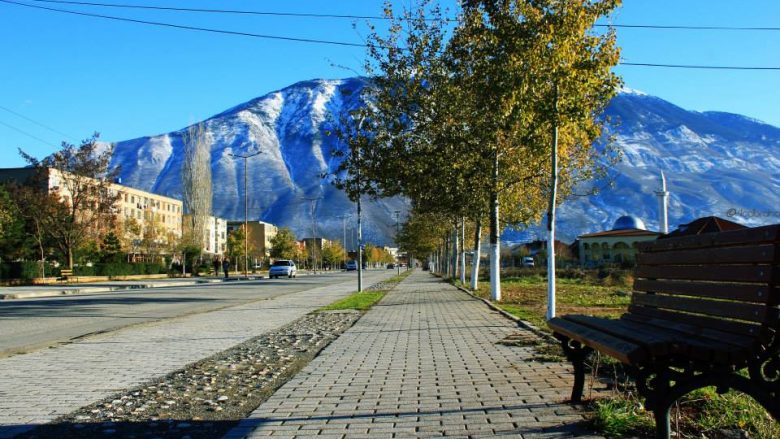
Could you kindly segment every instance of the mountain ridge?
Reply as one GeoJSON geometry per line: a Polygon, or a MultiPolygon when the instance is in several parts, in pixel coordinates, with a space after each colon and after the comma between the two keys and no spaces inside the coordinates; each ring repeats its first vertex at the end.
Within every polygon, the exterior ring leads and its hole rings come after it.
{"type": "MultiPolygon", "coordinates": [[[[780,128],[738,114],[718,111],[691,112],[663,99],[635,90],[628,89],[612,100],[604,114],[620,123],[609,128],[615,136],[615,143],[623,152],[624,160],[614,167],[615,186],[592,197],[568,200],[561,206],[558,227],[560,235],[570,241],[580,234],[608,229],[617,217],[628,213],[640,216],[651,229],[657,228],[657,204],[653,194],[660,171],[665,171],[669,180],[671,227],[707,215],[725,216],[732,209],[771,211],[780,201],[774,188],[780,186],[780,128]]],[[[249,209],[251,218],[291,227],[301,237],[315,234],[341,240],[344,230],[341,215],[351,213],[354,221],[354,204],[319,175],[334,172],[339,164],[331,152],[340,147],[335,137],[326,135],[331,123],[338,123],[339,117],[360,105],[359,92],[367,79],[358,77],[333,80],[317,79],[302,81],[234,106],[203,121],[212,142],[212,172],[214,184],[214,215],[231,219],[244,219],[243,162],[231,159],[230,154],[262,150],[263,154],[249,161],[249,209]]],[[[115,143],[113,163],[121,166],[121,177],[126,185],[181,198],[180,172],[184,129],[115,143]]],[[[367,242],[391,245],[395,231],[393,211],[408,209],[407,203],[399,198],[373,200],[364,198],[364,237],[367,242]]],[[[543,233],[537,226],[526,231],[509,231],[503,235],[508,240],[530,239],[543,233]]],[[[768,218],[728,218],[751,226],[766,223],[768,218]]],[[[347,239],[347,247],[354,247],[355,235],[353,226],[347,239]]]]}

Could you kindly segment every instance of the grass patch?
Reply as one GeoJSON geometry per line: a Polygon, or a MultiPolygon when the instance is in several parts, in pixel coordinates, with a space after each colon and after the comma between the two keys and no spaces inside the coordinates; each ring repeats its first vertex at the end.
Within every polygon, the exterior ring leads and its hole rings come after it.
{"type": "Polygon", "coordinates": [[[364,292],[358,292],[337,301],[320,309],[320,311],[351,310],[366,311],[385,296],[386,291],[366,291],[364,292]]]}
{"type": "Polygon", "coordinates": [[[629,436],[650,437],[654,431],[654,420],[651,413],[645,411],[641,403],[634,398],[621,397],[594,401],[591,407],[593,410],[593,424],[595,429],[604,434],[610,437],[624,437],[629,436]]]}
{"type": "MultiPolygon", "coordinates": [[[[557,283],[557,313],[561,315],[567,314],[578,313],[614,318],[618,317],[625,312],[630,301],[630,295],[625,292],[630,288],[623,286],[605,286],[602,282],[589,278],[558,278],[557,283]]],[[[536,274],[506,278],[502,282],[502,301],[497,304],[500,308],[517,317],[524,320],[545,331],[549,331],[546,324],[547,282],[544,276],[536,274]]],[[[486,282],[481,284],[476,294],[481,297],[490,298],[489,286],[486,282]]]]}
{"type": "Polygon", "coordinates": [[[383,282],[385,282],[389,284],[397,284],[399,283],[408,277],[412,272],[412,270],[402,271],[399,275],[394,276],[387,280],[383,282]]]}
{"type": "MultiPolygon", "coordinates": [[[[671,411],[671,426],[680,438],[702,438],[737,437],[738,432],[745,432],[745,437],[760,439],[772,439],[780,437],[780,423],[771,418],[765,410],[749,396],[733,391],[718,396],[713,386],[696,390],[681,398],[671,411]]],[[[594,428],[607,436],[616,438],[630,436],[645,438],[654,438],[655,423],[651,412],[645,410],[641,401],[630,393],[623,393],[610,398],[596,400],[591,403],[591,418],[594,428]]]]}

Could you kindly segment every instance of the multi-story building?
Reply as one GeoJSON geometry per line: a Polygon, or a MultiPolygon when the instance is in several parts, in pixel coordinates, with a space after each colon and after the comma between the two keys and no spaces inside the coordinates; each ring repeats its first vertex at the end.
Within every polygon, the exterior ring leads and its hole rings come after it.
{"type": "MultiPolygon", "coordinates": [[[[131,221],[138,224],[138,227],[123,227],[126,241],[140,240],[146,230],[153,228],[159,235],[155,240],[166,241],[171,237],[178,238],[182,236],[182,201],[169,197],[148,192],[122,185],[119,181],[109,184],[110,196],[118,195],[115,207],[116,219],[125,226],[131,221]]],[[[70,188],[74,185],[75,177],[64,174],[53,168],[45,168],[40,170],[34,167],[0,169],[0,182],[13,182],[20,185],[39,185],[41,189],[60,195],[63,200],[69,203],[73,195],[70,188]]],[[[96,229],[109,226],[106,224],[96,224],[96,229]]]]}
{"type": "Polygon", "coordinates": [[[323,238],[304,238],[299,242],[303,243],[303,247],[309,251],[310,253],[315,252],[316,255],[321,255],[323,248],[329,245],[331,241],[327,239],[323,238]]]}
{"type": "MultiPolygon", "coordinates": [[[[205,224],[202,245],[202,250],[207,254],[215,256],[222,256],[227,250],[228,221],[224,219],[212,216],[208,216],[205,224]]],[[[185,224],[191,223],[191,215],[185,214],[183,218],[185,224]]]]}
{"type": "MultiPolygon", "coordinates": [[[[276,236],[278,229],[275,225],[261,221],[248,221],[248,241],[250,249],[250,259],[259,258],[261,259],[269,256],[271,247],[271,239],[276,236]]],[[[244,225],[244,221],[227,221],[227,230],[229,234],[235,230],[243,229],[244,225]]]]}
{"type": "Polygon", "coordinates": [[[154,225],[161,227],[165,235],[171,234],[178,238],[182,237],[182,218],[183,204],[181,200],[148,192],[114,183],[110,187],[120,195],[117,204],[117,212],[119,219],[126,222],[132,218],[144,228],[154,225]]]}

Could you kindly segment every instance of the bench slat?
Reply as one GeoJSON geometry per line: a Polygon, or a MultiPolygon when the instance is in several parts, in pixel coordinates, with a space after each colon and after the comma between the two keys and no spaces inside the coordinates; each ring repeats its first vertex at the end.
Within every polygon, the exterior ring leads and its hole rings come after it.
{"type": "Polygon", "coordinates": [[[644,316],[682,323],[688,324],[694,326],[722,331],[750,337],[758,337],[760,333],[760,325],[744,322],[722,319],[706,316],[689,314],[667,310],[642,306],[629,305],[629,313],[644,316]]]}
{"type": "Polygon", "coordinates": [[[680,250],[649,252],[639,253],[637,257],[637,263],[644,265],[687,265],[704,264],[708,265],[717,264],[737,264],[746,263],[751,264],[756,263],[771,264],[776,258],[777,246],[770,244],[755,246],[725,247],[710,249],[680,250]]]}
{"type": "MultiPolygon", "coordinates": [[[[721,281],[728,282],[742,282],[769,283],[773,277],[772,265],[709,265],[687,266],[650,266],[644,265],[638,266],[635,273],[637,278],[683,280],[721,281]]],[[[774,277],[778,277],[775,273],[774,277]]]]}
{"type": "Polygon", "coordinates": [[[671,330],[686,336],[700,337],[719,342],[725,343],[737,348],[743,348],[752,346],[756,342],[756,338],[708,328],[688,324],[675,321],[666,320],[637,314],[627,314],[621,315],[621,319],[652,326],[660,331],[671,330]]]}
{"type": "Polygon", "coordinates": [[[670,353],[670,338],[653,331],[650,327],[646,326],[642,328],[620,320],[613,320],[585,315],[567,315],[562,317],[563,319],[607,333],[613,336],[618,337],[643,346],[647,348],[651,355],[656,356],[661,356],[670,353]]]}
{"type": "Polygon", "coordinates": [[[680,332],[668,327],[658,327],[647,323],[629,319],[614,320],[582,315],[566,315],[565,319],[599,330],[644,346],[653,356],[658,357],[674,354],[682,354],[703,361],[714,361],[721,363],[744,359],[745,347],[735,345],[689,333],[680,332]]]}
{"type": "Polygon", "coordinates": [[[548,325],[556,332],[615,358],[619,361],[629,364],[640,362],[647,358],[647,352],[638,345],[627,341],[576,323],[560,318],[555,318],[548,321],[548,325]]]}
{"type": "Polygon", "coordinates": [[[768,226],[723,232],[711,233],[673,238],[660,239],[656,241],[640,243],[638,247],[641,252],[652,252],[685,249],[706,248],[738,245],[743,244],[748,244],[771,243],[780,241],[780,225],[772,225],[768,226]]]}
{"type": "Polygon", "coordinates": [[[703,298],[698,298],[636,292],[632,296],[632,304],[666,309],[726,318],[730,318],[755,322],[760,323],[766,320],[767,312],[772,309],[762,305],[737,302],[728,302],[711,300],[703,298]]]}
{"type": "Polygon", "coordinates": [[[770,298],[770,287],[767,285],[755,285],[731,283],[703,282],[637,279],[634,284],[634,291],[652,292],[656,292],[704,297],[760,303],[767,303],[770,298]]]}

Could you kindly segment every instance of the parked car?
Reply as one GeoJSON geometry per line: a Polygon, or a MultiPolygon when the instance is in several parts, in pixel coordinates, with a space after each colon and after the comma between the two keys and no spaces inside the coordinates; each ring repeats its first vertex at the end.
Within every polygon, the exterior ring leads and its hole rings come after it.
{"type": "Polygon", "coordinates": [[[395,269],[396,267],[397,266],[393,263],[388,263],[386,267],[388,269],[395,269]]]}
{"type": "Polygon", "coordinates": [[[345,267],[346,269],[346,271],[356,271],[358,266],[357,263],[357,261],[353,260],[351,260],[347,262],[345,267]]]}
{"type": "Polygon", "coordinates": [[[533,257],[523,257],[522,260],[522,266],[532,268],[530,267],[535,267],[535,262],[533,257]]]}
{"type": "Polygon", "coordinates": [[[282,276],[287,276],[288,278],[292,278],[296,277],[297,273],[297,269],[295,263],[291,260],[277,260],[271,264],[269,271],[269,278],[273,279],[282,276]]]}

